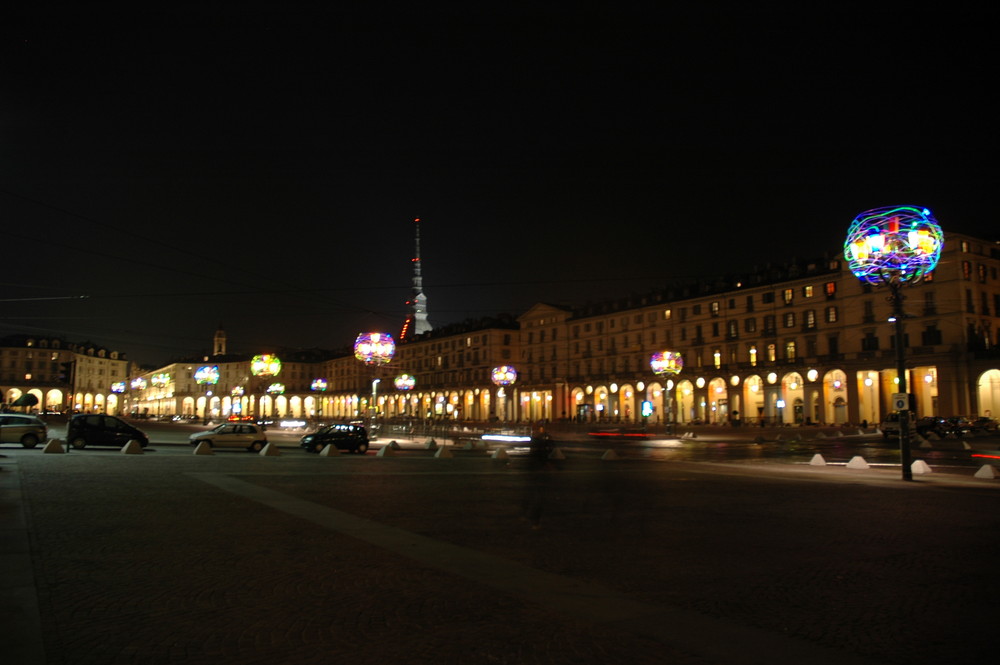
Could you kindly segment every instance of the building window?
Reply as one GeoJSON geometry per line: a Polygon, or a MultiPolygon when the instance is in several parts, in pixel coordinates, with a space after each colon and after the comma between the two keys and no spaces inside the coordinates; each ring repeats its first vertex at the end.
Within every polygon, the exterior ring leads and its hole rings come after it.
{"type": "Polygon", "coordinates": [[[776,346],[773,342],[767,345],[767,360],[770,362],[775,362],[777,358],[776,355],[776,346]]]}
{"type": "Polygon", "coordinates": [[[784,316],[784,328],[791,328],[795,326],[795,312],[787,312],[784,316]]]}
{"type": "Polygon", "coordinates": [[[720,301],[714,301],[710,303],[710,311],[712,316],[715,317],[719,316],[720,312],[720,301]]]}
{"type": "Polygon", "coordinates": [[[812,298],[814,294],[814,287],[811,285],[807,285],[802,288],[804,298],[812,298]]]}
{"type": "Polygon", "coordinates": [[[790,305],[793,303],[794,295],[794,290],[790,288],[783,289],[782,297],[785,305],[790,305]]]}
{"type": "Polygon", "coordinates": [[[766,304],[770,304],[774,302],[774,292],[767,292],[760,295],[761,296],[762,303],[766,304]]]}
{"type": "Polygon", "coordinates": [[[827,282],[824,287],[825,294],[827,298],[831,298],[835,297],[836,293],[836,282],[827,282]]]}
{"type": "Polygon", "coordinates": [[[964,280],[971,280],[971,263],[968,261],[962,261],[962,275],[964,280]]]}
{"type": "Polygon", "coordinates": [[[773,334],[776,329],[776,319],[774,315],[766,315],[764,318],[764,334],[773,334]]]}
{"type": "Polygon", "coordinates": [[[715,349],[713,353],[713,361],[714,365],[717,369],[721,367],[721,349],[715,349]]]}
{"type": "Polygon", "coordinates": [[[967,313],[975,313],[974,301],[973,296],[971,289],[965,289],[966,299],[966,307],[967,313]]]}
{"type": "Polygon", "coordinates": [[[877,351],[879,348],[879,338],[872,332],[866,332],[861,341],[861,347],[862,351],[877,351]]]}
{"type": "Polygon", "coordinates": [[[862,323],[874,323],[874,304],[872,300],[867,300],[863,302],[863,306],[862,323]]]}
{"type": "Polygon", "coordinates": [[[796,360],[796,340],[788,340],[785,344],[785,356],[786,360],[796,360]]]}
{"type": "Polygon", "coordinates": [[[831,323],[837,322],[838,318],[838,312],[837,307],[831,306],[826,308],[826,322],[831,323]]]}
{"type": "Polygon", "coordinates": [[[921,334],[921,344],[925,346],[933,346],[942,344],[942,335],[941,330],[937,329],[936,324],[929,324],[921,334]]]}
{"type": "Polygon", "coordinates": [[[981,264],[977,264],[977,274],[979,282],[985,284],[987,276],[986,265],[979,263],[981,264]]]}
{"type": "Polygon", "coordinates": [[[746,307],[748,312],[754,311],[753,295],[746,295],[746,307]]]}
{"type": "Polygon", "coordinates": [[[695,315],[700,315],[702,307],[701,304],[697,304],[692,306],[692,314],[695,315]]]}
{"type": "Polygon", "coordinates": [[[750,333],[756,332],[756,319],[753,317],[752,317],[745,319],[744,328],[745,332],[750,333]]]}
{"type": "Polygon", "coordinates": [[[738,337],[738,322],[734,320],[728,320],[727,323],[727,338],[734,339],[738,337]]]}
{"type": "Polygon", "coordinates": [[[671,309],[667,309],[665,310],[664,311],[664,320],[670,320],[672,315],[672,311],[671,309]]]}
{"type": "Polygon", "coordinates": [[[757,350],[755,346],[751,346],[749,349],[749,358],[751,366],[757,366],[757,350]]]}

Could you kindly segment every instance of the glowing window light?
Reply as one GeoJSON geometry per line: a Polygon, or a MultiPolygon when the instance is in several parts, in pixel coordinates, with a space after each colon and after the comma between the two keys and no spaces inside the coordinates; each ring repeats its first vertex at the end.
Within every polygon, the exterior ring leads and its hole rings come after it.
{"type": "Polygon", "coordinates": [[[391,335],[387,333],[369,332],[359,334],[354,345],[354,354],[357,359],[369,365],[381,365],[389,363],[395,354],[396,344],[391,335]]]}
{"type": "Polygon", "coordinates": [[[265,377],[275,376],[279,374],[281,370],[282,364],[279,358],[271,354],[255,355],[251,361],[251,372],[254,376],[265,377]]]}
{"type": "Polygon", "coordinates": [[[195,372],[194,377],[197,383],[201,385],[211,384],[212,385],[218,383],[220,377],[219,366],[201,366],[195,372]]]}
{"type": "Polygon", "coordinates": [[[142,377],[137,378],[132,380],[131,385],[132,389],[138,390],[142,390],[146,389],[147,385],[146,379],[142,377]]]}
{"type": "Polygon", "coordinates": [[[935,268],[940,257],[943,244],[943,233],[937,221],[927,208],[916,206],[888,206],[873,209],[860,213],[850,225],[844,247],[846,259],[853,274],[860,280],[874,285],[905,282],[916,283],[935,268]]]}
{"type": "Polygon", "coordinates": [[[328,383],[326,379],[322,378],[315,378],[311,383],[310,387],[312,391],[322,392],[328,390],[328,383]]]}
{"type": "Polygon", "coordinates": [[[512,366],[508,365],[503,365],[493,369],[491,373],[491,379],[494,384],[498,386],[508,386],[513,384],[517,381],[518,374],[517,370],[512,366]]]}
{"type": "Polygon", "coordinates": [[[650,361],[651,370],[656,374],[661,375],[675,375],[680,373],[685,365],[681,354],[673,351],[662,351],[652,354],[650,361]]]}

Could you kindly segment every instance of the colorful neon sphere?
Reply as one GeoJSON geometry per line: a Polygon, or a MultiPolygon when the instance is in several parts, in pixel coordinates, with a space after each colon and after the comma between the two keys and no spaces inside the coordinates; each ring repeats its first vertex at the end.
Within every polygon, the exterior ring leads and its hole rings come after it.
{"type": "Polygon", "coordinates": [[[359,334],[354,345],[354,352],[357,359],[369,365],[381,365],[390,362],[394,355],[396,346],[392,336],[387,333],[370,332],[359,334]]]}
{"type": "Polygon", "coordinates": [[[326,379],[321,378],[317,378],[312,381],[311,386],[311,390],[316,391],[326,391],[328,387],[328,383],[326,379]]]}
{"type": "Polygon", "coordinates": [[[492,371],[491,378],[493,383],[498,386],[508,386],[514,384],[518,378],[518,373],[514,367],[509,365],[504,365],[494,368],[492,371]]]}
{"type": "Polygon", "coordinates": [[[239,397],[243,396],[245,391],[243,386],[237,386],[232,389],[231,394],[234,397],[239,397]]]}
{"type": "Polygon", "coordinates": [[[116,393],[125,393],[125,382],[116,382],[111,384],[111,392],[116,393]]]}
{"type": "Polygon", "coordinates": [[[275,376],[279,374],[281,370],[281,362],[278,357],[270,354],[255,355],[251,361],[251,372],[254,376],[265,377],[275,376]]]}
{"type": "Polygon", "coordinates": [[[131,385],[132,388],[138,390],[142,390],[146,389],[147,385],[146,379],[142,377],[137,378],[132,380],[131,385]]]}
{"type": "Polygon", "coordinates": [[[171,380],[170,373],[160,373],[154,374],[151,378],[151,382],[153,386],[164,386],[169,384],[171,380]]]}
{"type": "Polygon", "coordinates": [[[844,247],[846,259],[853,274],[862,281],[874,285],[905,282],[914,283],[933,270],[939,260],[944,241],[942,229],[928,208],[916,206],[888,206],[862,212],[851,222],[844,247]]]}
{"type": "Polygon", "coordinates": [[[678,374],[683,370],[684,362],[681,353],[670,351],[662,351],[652,354],[650,361],[650,367],[655,374],[662,375],[674,375],[678,374]]]}
{"type": "Polygon", "coordinates": [[[405,391],[413,389],[415,386],[415,377],[407,374],[404,374],[397,377],[394,381],[394,385],[397,390],[405,391]]]}
{"type": "Polygon", "coordinates": [[[278,395],[285,393],[285,385],[281,383],[275,383],[268,386],[266,393],[278,395]]]}
{"type": "Polygon", "coordinates": [[[219,366],[202,366],[195,371],[194,377],[197,383],[201,385],[209,384],[213,385],[218,383],[220,377],[219,366]]]}

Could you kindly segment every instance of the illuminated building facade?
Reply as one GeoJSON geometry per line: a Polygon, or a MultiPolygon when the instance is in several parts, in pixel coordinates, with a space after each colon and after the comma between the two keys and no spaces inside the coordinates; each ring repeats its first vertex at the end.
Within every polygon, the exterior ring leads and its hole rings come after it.
{"type": "Polygon", "coordinates": [[[30,410],[42,412],[67,412],[71,411],[119,413],[123,406],[121,392],[115,392],[128,378],[130,367],[124,353],[99,346],[89,342],[71,343],[59,338],[20,335],[7,337],[0,341],[0,394],[5,405],[9,405],[25,394],[33,395],[38,402],[30,410]]]}
{"type": "MultiPolygon", "coordinates": [[[[666,377],[654,374],[649,363],[653,354],[670,348],[683,354],[684,367],[670,393],[678,423],[759,424],[876,424],[889,410],[896,377],[893,327],[886,290],[860,283],[841,257],[764,268],[745,275],[580,307],[539,303],[517,317],[441,327],[399,343],[392,361],[382,368],[377,408],[379,416],[484,421],[497,418],[497,390],[490,373],[498,365],[514,365],[519,375],[512,391],[517,421],[637,422],[644,401],[655,407],[649,422],[663,422],[666,377]],[[414,379],[405,389],[395,389],[393,378],[405,373],[414,379]]],[[[917,415],[999,416],[1000,403],[1000,244],[957,234],[947,234],[941,259],[930,278],[905,290],[905,342],[910,391],[915,395],[917,415]]],[[[124,396],[133,414],[203,416],[226,417],[235,413],[348,420],[368,413],[372,396],[370,371],[347,348],[336,352],[282,352],[281,394],[268,394],[264,384],[251,375],[249,355],[206,355],[199,361],[178,362],[128,379],[143,382],[124,396]],[[217,364],[219,379],[210,396],[195,377],[200,365],[217,364]]],[[[74,378],[73,401],[96,408],[107,404],[109,377],[123,377],[126,362],[97,349],[71,352],[86,379],[74,378]],[[83,358],[118,362],[112,366],[83,365],[83,358]]],[[[6,346],[0,383],[7,398],[24,389],[26,373],[42,381],[38,364],[28,373],[23,345],[15,357],[6,346]]],[[[56,371],[49,354],[44,372],[56,371]]]]}

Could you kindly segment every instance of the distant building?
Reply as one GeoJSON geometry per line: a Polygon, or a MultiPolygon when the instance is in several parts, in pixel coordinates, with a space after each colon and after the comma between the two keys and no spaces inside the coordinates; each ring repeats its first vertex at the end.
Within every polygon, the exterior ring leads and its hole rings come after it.
{"type": "MultiPolygon", "coordinates": [[[[518,369],[518,381],[504,393],[515,407],[505,411],[518,421],[561,420],[636,423],[644,401],[653,404],[652,423],[664,421],[669,393],[679,423],[747,424],[876,423],[891,410],[891,396],[896,390],[896,357],[887,291],[862,285],[840,257],[776,265],[607,302],[569,306],[539,303],[517,317],[470,320],[403,338],[391,363],[374,371],[354,358],[351,350],[276,350],[284,364],[276,377],[254,377],[246,354],[207,354],[132,377],[126,399],[131,413],[204,415],[260,414],[347,420],[368,413],[373,378],[378,378],[377,407],[381,416],[481,421],[502,417],[498,387],[491,382],[491,369],[507,363],[518,369]],[[665,350],[681,352],[685,367],[671,384],[650,370],[651,354],[665,350]],[[219,381],[211,387],[197,383],[198,368],[217,365],[219,381]],[[415,378],[410,390],[396,389],[394,379],[405,373],[415,378]]],[[[939,266],[925,282],[904,288],[906,363],[917,415],[998,416],[1000,408],[1000,244],[948,232],[939,266]]],[[[1,383],[8,403],[27,388],[37,389],[47,402],[97,409],[113,402],[107,388],[127,364],[115,353],[85,346],[40,349],[40,339],[26,344],[4,345],[1,383]],[[52,379],[68,359],[77,370],[68,384],[52,379]]]]}
{"type": "Polygon", "coordinates": [[[3,338],[0,342],[0,391],[5,405],[9,405],[25,394],[34,395],[38,402],[34,408],[41,412],[63,412],[70,411],[118,413],[121,407],[121,390],[129,374],[130,364],[123,353],[90,342],[72,343],[60,338],[18,335],[3,338]]]}

